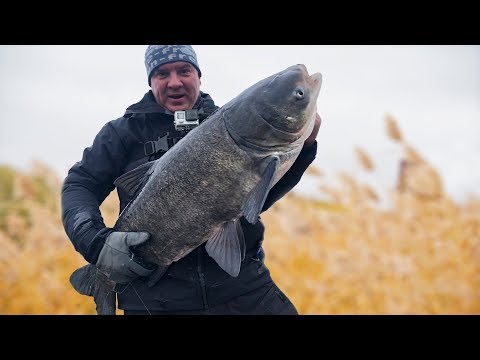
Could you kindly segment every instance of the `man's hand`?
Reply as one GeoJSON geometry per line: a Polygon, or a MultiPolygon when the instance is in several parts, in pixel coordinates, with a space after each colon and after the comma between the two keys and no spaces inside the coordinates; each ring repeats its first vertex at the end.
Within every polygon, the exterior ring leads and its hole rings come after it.
{"type": "Polygon", "coordinates": [[[114,282],[124,284],[129,282],[141,276],[145,277],[151,274],[155,270],[146,268],[136,261],[132,251],[133,248],[146,242],[149,238],[150,234],[146,232],[112,232],[106,239],[105,243],[99,255],[96,265],[102,272],[114,282]]]}
{"type": "Polygon", "coordinates": [[[304,145],[304,147],[310,146],[314,143],[320,127],[321,123],[321,119],[318,113],[316,113],[315,122],[314,128],[313,129],[309,137],[305,140],[304,145]]]}

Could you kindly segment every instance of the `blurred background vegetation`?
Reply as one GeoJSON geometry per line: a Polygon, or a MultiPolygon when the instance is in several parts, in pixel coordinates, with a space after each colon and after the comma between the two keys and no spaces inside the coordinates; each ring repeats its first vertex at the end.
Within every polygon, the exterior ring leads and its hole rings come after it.
{"type": "MultiPolygon", "coordinates": [[[[321,169],[311,166],[307,171],[308,176],[315,177],[323,200],[303,197],[292,191],[261,216],[266,228],[265,243],[266,261],[276,282],[292,300],[301,314],[480,314],[480,200],[472,195],[460,204],[444,193],[442,181],[435,169],[403,137],[394,118],[389,116],[385,120],[387,136],[402,148],[404,156],[399,166],[397,183],[387,189],[390,205],[386,208],[379,205],[379,192],[386,189],[375,189],[346,173],[339,174],[340,183],[336,186],[324,183],[321,169]]],[[[23,172],[6,165],[0,165],[0,314],[96,314],[93,298],[78,294],[70,285],[68,278],[74,270],[86,263],[76,251],[64,232],[60,214],[60,192],[62,179],[44,163],[33,161],[31,171],[23,172]]],[[[113,191],[100,208],[107,226],[113,226],[118,214],[118,197],[113,191]]],[[[354,154],[365,171],[375,173],[375,165],[366,150],[356,147],[354,154]]]]}

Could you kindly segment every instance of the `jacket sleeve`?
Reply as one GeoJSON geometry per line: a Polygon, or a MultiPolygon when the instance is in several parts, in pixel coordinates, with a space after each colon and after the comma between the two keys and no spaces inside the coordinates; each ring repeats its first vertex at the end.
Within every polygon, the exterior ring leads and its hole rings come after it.
{"type": "Polygon", "coordinates": [[[114,188],[113,183],[120,173],[122,167],[121,159],[125,158],[125,147],[111,124],[107,123],[96,136],[92,145],[84,150],[82,160],[73,165],[63,183],[61,197],[63,225],[68,236],[77,251],[90,263],[96,263],[106,238],[113,230],[105,226],[99,207],[105,199],[114,188]]]}
{"type": "Polygon", "coordinates": [[[277,183],[272,188],[269,192],[261,212],[265,211],[286,194],[299,182],[303,174],[316,157],[317,149],[317,140],[312,145],[303,148],[296,160],[291,167],[277,183]]]}

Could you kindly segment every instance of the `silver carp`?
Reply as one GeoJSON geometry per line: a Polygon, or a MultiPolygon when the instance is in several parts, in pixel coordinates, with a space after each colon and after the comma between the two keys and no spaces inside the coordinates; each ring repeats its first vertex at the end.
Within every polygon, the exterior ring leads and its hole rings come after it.
{"type": "MultiPolygon", "coordinates": [[[[116,186],[126,191],[133,199],[122,211],[114,227],[118,231],[147,231],[151,236],[146,243],[134,249],[134,253],[148,263],[157,265],[157,269],[149,278],[149,285],[156,283],[172,263],[179,260],[204,243],[207,252],[225,272],[234,277],[238,276],[245,253],[245,243],[239,219],[243,217],[253,225],[258,219],[269,190],[288,170],[297,158],[306,139],[314,127],[317,101],[322,81],[321,73],[310,75],[303,64],[297,64],[270,76],[252,85],[212,114],[199,126],[192,130],[158,160],[147,163],[119,177],[115,182],[116,186]]],[[[98,314],[116,314],[116,284],[91,263],[74,271],[70,278],[71,285],[81,294],[94,297],[98,314]]]]}

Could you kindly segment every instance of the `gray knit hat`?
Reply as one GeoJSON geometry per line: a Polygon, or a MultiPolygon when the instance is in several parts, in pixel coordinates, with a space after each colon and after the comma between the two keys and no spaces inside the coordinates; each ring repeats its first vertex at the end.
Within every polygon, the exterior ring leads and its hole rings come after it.
{"type": "Polygon", "coordinates": [[[196,54],[192,46],[188,45],[149,45],[145,52],[145,65],[147,73],[149,87],[151,84],[151,77],[155,68],[164,64],[179,61],[183,61],[191,63],[197,70],[201,78],[201,72],[197,60],[196,54]]]}

